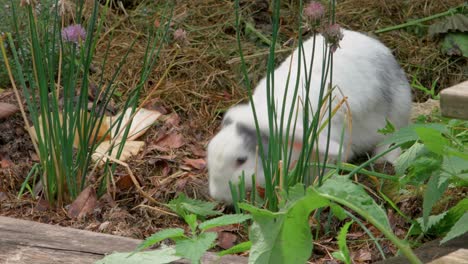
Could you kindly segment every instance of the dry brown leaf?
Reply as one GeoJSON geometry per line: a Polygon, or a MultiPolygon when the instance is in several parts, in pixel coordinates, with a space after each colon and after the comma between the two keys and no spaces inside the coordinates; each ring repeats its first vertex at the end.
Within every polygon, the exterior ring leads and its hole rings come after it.
{"type": "MultiPolygon", "coordinates": [[[[142,141],[126,141],[123,149],[119,159],[118,160],[122,161],[126,161],[128,158],[137,154],[141,151],[144,146],[144,142],[142,141]]],[[[92,156],[93,160],[96,161],[100,159],[101,159],[103,153],[104,154],[114,159],[118,159],[116,158],[118,147],[119,146],[114,146],[113,150],[111,155],[107,154],[110,147],[111,143],[110,141],[104,141],[96,148],[95,152],[92,156]]],[[[104,156],[101,161],[102,162],[106,162],[108,158],[104,156]]]]}
{"type": "Polygon", "coordinates": [[[190,159],[186,158],[188,159],[184,159],[184,163],[189,166],[195,169],[201,170],[205,168],[206,166],[206,161],[203,159],[190,159]]]}
{"type": "Polygon", "coordinates": [[[49,204],[46,200],[41,198],[36,205],[34,209],[37,211],[41,212],[48,211],[49,209],[49,204]]]}
{"type": "Polygon", "coordinates": [[[118,178],[116,182],[116,186],[121,190],[126,190],[130,188],[134,185],[130,175],[123,175],[118,178]]]}
{"type": "Polygon", "coordinates": [[[222,248],[225,249],[227,249],[232,247],[235,245],[238,238],[237,235],[227,232],[221,231],[223,232],[218,232],[218,240],[217,245],[222,248]]]}
{"type": "Polygon", "coordinates": [[[0,168],[5,169],[10,167],[14,165],[12,161],[10,159],[6,158],[2,158],[0,161],[0,168]]]}
{"type": "Polygon", "coordinates": [[[15,105],[7,103],[0,102],[0,119],[6,118],[12,115],[18,111],[19,111],[19,108],[15,105]]]}
{"type": "Polygon", "coordinates": [[[181,147],[185,144],[184,139],[182,135],[178,133],[172,133],[164,136],[159,140],[155,143],[153,147],[157,149],[162,151],[166,151],[169,149],[176,149],[181,147]]]}
{"type": "MultiPolygon", "coordinates": [[[[158,111],[141,108],[134,116],[128,134],[127,141],[132,141],[138,138],[146,132],[149,128],[162,114],[158,111]]],[[[131,112],[132,108],[128,108],[125,112],[122,118],[122,126],[118,132],[117,130],[117,126],[114,126],[112,130],[112,137],[120,142],[124,133],[125,127],[124,125],[128,123],[132,115],[131,112]]],[[[113,117],[109,117],[109,123],[112,124],[116,118],[120,117],[121,113],[113,117]]]]}
{"type": "Polygon", "coordinates": [[[68,213],[69,217],[73,218],[77,218],[79,219],[93,212],[97,204],[97,196],[95,190],[90,186],[89,186],[81,192],[74,202],[72,203],[68,209],[68,213]]]}

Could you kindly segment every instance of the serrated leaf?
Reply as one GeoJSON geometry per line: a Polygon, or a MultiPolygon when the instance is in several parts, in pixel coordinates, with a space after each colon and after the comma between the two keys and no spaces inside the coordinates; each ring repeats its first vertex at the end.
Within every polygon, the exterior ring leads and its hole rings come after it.
{"type": "Polygon", "coordinates": [[[443,177],[439,174],[434,174],[429,180],[426,189],[424,193],[423,202],[423,226],[422,224],[423,231],[427,231],[430,227],[428,223],[428,219],[434,205],[440,198],[445,191],[448,186],[449,182],[447,177],[443,177]]]}
{"type": "Polygon", "coordinates": [[[135,251],[136,252],[143,250],[165,239],[173,238],[177,238],[184,237],[184,230],[180,228],[168,228],[170,229],[165,229],[157,232],[144,240],[137,248],[135,251]]]}
{"type": "Polygon", "coordinates": [[[308,221],[310,213],[314,210],[321,207],[327,206],[330,203],[312,189],[307,189],[305,196],[299,199],[283,208],[277,213],[265,212],[266,210],[252,207],[245,204],[240,205],[241,208],[251,213],[254,220],[249,233],[249,237],[252,242],[249,259],[249,263],[262,264],[302,263],[307,261],[312,251],[312,238],[308,221]]]}
{"type": "Polygon", "coordinates": [[[195,233],[198,225],[197,220],[197,216],[194,214],[188,214],[184,216],[184,220],[189,226],[193,234],[194,233],[195,233]]]}
{"type": "Polygon", "coordinates": [[[346,242],[347,242],[346,238],[349,228],[353,222],[354,221],[350,221],[345,224],[340,230],[340,232],[338,236],[337,235],[338,244],[340,251],[338,252],[333,252],[332,255],[337,259],[342,261],[347,264],[351,264],[351,260],[348,248],[346,242]]]}
{"type": "Polygon", "coordinates": [[[211,232],[205,232],[196,237],[188,239],[181,240],[176,243],[176,254],[190,260],[193,263],[199,263],[201,258],[208,249],[212,248],[217,237],[217,233],[211,232]]]}
{"type": "Polygon", "coordinates": [[[439,236],[442,234],[447,233],[452,227],[460,218],[460,217],[464,215],[464,213],[468,212],[468,198],[465,198],[457,203],[457,204],[448,210],[444,218],[433,225],[427,233],[434,235],[439,236]]]}
{"type": "Polygon", "coordinates": [[[236,254],[244,252],[250,250],[252,243],[251,241],[248,241],[241,243],[234,246],[228,249],[221,251],[216,254],[219,256],[224,256],[230,254],[236,254]]]}
{"type": "Polygon", "coordinates": [[[168,207],[182,217],[188,213],[191,213],[205,217],[210,216],[222,214],[218,211],[214,210],[216,203],[198,200],[188,198],[182,193],[176,198],[170,201],[167,205],[168,207]]]}
{"type": "Polygon", "coordinates": [[[203,231],[211,228],[233,224],[241,223],[249,219],[251,219],[251,215],[239,214],[232,214],[228,215],[225,215],[212,219],[206,221],[200,224],[199,227],[203,231]]]}
{"type": "Polygon", "coordinates": [[[455,224],[450,230],[440,243],[441,244],[442,244],[454,238],[464,234],[467,232],[468,232],[468,212],[466,212],[455,224]]]}
{"type": "Polygon", "coordinates": [[[435,173],[439,173],[441,166],[441,157],[433,153],[429,153],[424,156],[417,157],[412,163],[409,168],[407,175],[401,179],[401,183],[405,185],[410,184],[417,186],[423,184],[435,173]]]}
{"type": "Polygon", "coordinates": [[[436,225],[439,224],[446,215],[448,213],[447,211],[437,215],[432,215],[428,217],[427,222],[425,225],[423,217],[417,218],[416,220],[419,224],[421,228],[424,233],[427,233],[427,231],[436,225]]]}
{"type": "Polygon", "coordinates": [[[426,150],[423,144],[416,142],[408,149],[404,152],[396,159],[395,164],[395,170],[397,175],[401,175],[405,173],[406,169],[414,162],[414,160],[426,152],[426,150]]]}
{"type": "Polygon", "coordinates": [[[428,33],[430,36],[434,36],[439,34],[443,34],[451,32],[468,32],[468,18],[466,15],[462,14],[453,14],[455,15],[445,17],[445,18],[429,26],[428,33]]]}
{"type": "Polygon", "coordinates": [[[386,118],[386,124],[384,128],[380,129],[377,130],[378,133],[385,135],[390,134],[395,132],[396,130],[395,126],[386,118]]]}
{"type": "Polygon", "coordinates": [[[450,173],[454,175],[464,172],[468,172],[468,162],[467,160],[460,157],[448,155],[444,156],[443,161],[442,168],[450,173]]]}
{"type": "Polygon", "coordinates": [[[393,144],[401,144],[409,142],[418,140],[419,136],[417,132],[416,133],[416,129],[429,129],[438,131],[441,133],[446,133],[447,129],[444,125],[435,123],[430,123],[432,124],[415,124],[402,128],[389,136],[388,138],[383,141],[380,145],[393,144]]]}
{"type": "Polygon", "coordinates": [[[462,56],[466,58],[468,57],[468,34],[466,33],[450,33],[446,35],[445,36],[441,45],[442,52],[450,56],[462,56]]]}
{"type": "Polygon", "coordinates": [[[128,253],[113,253],[94,263],[96,264],[164,264],[173,262],[181,259],[181,257],[175,255],[175,248],[166,247],[161,249],[151,251],[139,252],[134,254],[128,253]]]}
{"type": "Polygon", "coordinates": [[[391,230],[389,222],[385,212],[367,193],[362,186],[357,185],[346,177],[340,175],[336,175],[325,181],[322,186],[318,188],[320,195],[333,201],[350,208],[368,220],[388,230],[391,230]]]}

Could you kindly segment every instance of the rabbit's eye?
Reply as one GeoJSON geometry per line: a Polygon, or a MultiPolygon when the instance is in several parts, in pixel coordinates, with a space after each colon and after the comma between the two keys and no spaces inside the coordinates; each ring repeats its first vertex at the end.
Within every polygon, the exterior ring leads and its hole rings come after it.
{"type": "Polygon", "coordinates": [[[239,166],[243,165],[247,160],[247,157],[238,157],[236,160],[236,165],[239,166]]]}

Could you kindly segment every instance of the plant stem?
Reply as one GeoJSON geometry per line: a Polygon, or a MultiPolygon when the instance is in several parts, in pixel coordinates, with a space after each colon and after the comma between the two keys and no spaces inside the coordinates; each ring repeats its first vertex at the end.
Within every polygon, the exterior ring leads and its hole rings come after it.
{"type": "Polygon", "coordinates": [[[454,14],[461,7],[463,7],[463,5],[458,7],[452,8],[444,12],[436,14],[423,18],[409,21],[405,23],[399,25],[393,26],[388,27],[374,31],[374,33],[382,33],[399,29],[415,25],[424,22],[438,18],[454,14]]]}

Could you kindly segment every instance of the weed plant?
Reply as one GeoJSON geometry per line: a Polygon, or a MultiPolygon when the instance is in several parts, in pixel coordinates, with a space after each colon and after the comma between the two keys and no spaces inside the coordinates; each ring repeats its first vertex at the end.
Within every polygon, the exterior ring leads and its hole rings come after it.
{"type": "MultiPolygon", "coordinates": [[[[133,42],[127,52],[123,55],[118,67],[110,80],[105,80],[106,62],[109,52],[109,41],[100,69],[101,73],[96,84],[97,92],[95,99],[91,104],[88,99],[92,86],[91,69],[96,48],[106,26],[105,19],[108,11],[109,1],[102,5],[97,1],[44,1],[51,4],[46,10],[42,1],[11,1],[10,2],[13,31],[5,34],[0,38],[2,54],[11,83],[15,90],[20,106],[23,98],[26,102],[27,109],[21,108],[26,125],[40,160],[39,165],[33,168],[40,176],[44,196],[50,204],[60,206],[73,200],[83,189],[91,184],[95,184],[105,188],[116,165],[110,165],[108,158],[105,167],[105,176],[96,182],[89,177],[90,167],[93,163],[92,155],[103,140],[117,136],[110,131],[122,131],[122,140],[118,142],[113,140],[111,146],[105,154],[110,155],[113,151],[118,159],[122,152],[129,130],[131,122],[123,122],[123,113],[115,117],[110,124],[106,124],[105,111],[117,87],[114,83],[125,65],[127,56],[132,50],[133,42]],[[27,18],[27,30],[23,30],[22,18],[25,13],[27,18]],[[84,14],[85,6],[91,10],[88,17],[84,14]],[[22,97],[18,91],[17,86],[22,88],[22,97]]],[[[148,40],[139,82],[129,94],[122,106],[124,110],[131,109],[131,116],[137,109],[141,91],[157,59],[170,23],[165,19],[160,27],[148,33],[148,40]]]]}

